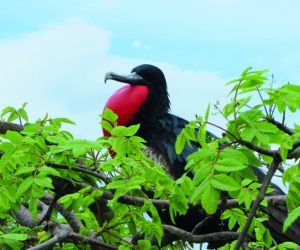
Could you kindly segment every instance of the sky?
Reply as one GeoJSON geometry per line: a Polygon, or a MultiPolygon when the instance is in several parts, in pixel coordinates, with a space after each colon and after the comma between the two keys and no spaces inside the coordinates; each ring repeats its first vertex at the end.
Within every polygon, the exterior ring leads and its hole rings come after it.
{"type": "Polygon", "coordinates": [[[238,76],[245,67],[251,66],[256,69],[269,69],[270,74],[274,74],[277,82],[282,84],[287,82],[300,83],[300,25],[300,1],[262,0],[243,1],[239,0],[193,0],[187,1],[177,0],[153,1],[123,0],[28,0],[0,1],[0,110],[9,105],[19,107],[24,102],[28,102],[27,110],[31,121],[44,116],[46,112],[52,117],[67,117],[76,122],[77,126],[69,128],[77,138],[95,139],[102,135],[99,123],[99,116],[109,96],[123,84],[115,82],[104,83],[104,74],[109,71],[126,74],[139,64],[150,63],[160,67],[166,75],[172,106],[172,112],[188,120],[193,119],[196,114],[203,115],[209,102],[213,104],[217,101],[225,102],[230,89],[225,86],[226,82],[238,76]]]}

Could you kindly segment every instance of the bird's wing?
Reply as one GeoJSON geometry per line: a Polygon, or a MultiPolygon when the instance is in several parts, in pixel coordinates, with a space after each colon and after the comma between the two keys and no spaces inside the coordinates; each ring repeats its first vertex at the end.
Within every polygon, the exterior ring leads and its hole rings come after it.
{"type": "Polygon", "coordinates": [[[169,173],[172,177],[176,178],[180,178],[184,173],[184,168],[186,164],[188,156],[194,152],[197,151],[200,146],[199,144],[193,143],[191,148],[186,144],[181,154],[179,155],[176,154],[175,147],[176,140],[178,136],[181,131],[188,123],[188,121],[174,115],[170,114],[166,114],[165,116],[158,121],[159,125],[159,132],[152,136],[151,145],[153,147],[166,157],[166,161],[171,165],[170,169],[171,173],[169,173]]]}

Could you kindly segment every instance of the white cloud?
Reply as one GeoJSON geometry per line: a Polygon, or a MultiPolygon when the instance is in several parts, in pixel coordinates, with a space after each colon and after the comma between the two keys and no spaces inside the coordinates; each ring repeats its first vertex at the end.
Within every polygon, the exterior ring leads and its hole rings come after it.
{"type": "Polygon", "coordinates": [[[209,101],[221,99],[225,96],[224,81],[215,72],[207,72],[183,70],[169,63],[144,61],[144,60],[109,55],[110,42],[110,34],[100,27],[76,18],[72,18],[62,23],[52,25],[39,31],[30,33],[14,39],[0,41],[0,84],[1,88],[0,101],[0,108],[10,105],[19,106],[25,101],[29,102],[28,111],[33,119],[44,116],[47,111],[50,116],[67,117],[74,120],[77,124],[73,131],[77,137],[93,139],[101,135],[98,115],[102,110],[107,99],[121,83],[111,83],[104,85],[103,78],[106,71],[113,71],[127,74],[134,66],[144,63],[151,63],[160,67],[165,73],[169,86],[169,90],[172,102],[173,112],[190,120],[195,113],[203,114],[209,101]]]}
{"type": "Polygon", "coordinates": [[[133,40],[132,42],[132,46],[136,48],[150,49],[150,46],[149,45],[145,44],[139,40],[133,40]]]}

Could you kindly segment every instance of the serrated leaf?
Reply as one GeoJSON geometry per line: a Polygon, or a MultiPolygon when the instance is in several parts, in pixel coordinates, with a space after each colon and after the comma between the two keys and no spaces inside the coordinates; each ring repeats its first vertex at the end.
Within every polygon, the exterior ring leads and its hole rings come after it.
{"type": "Polygon", "coordinates": [[[9,117],[7,119],[8,122],[11,122],[17,120],[19,117],[18,113],[14,111],[15,112],[10,113],[9,117]]]}
{"type": "Polygon", "coordinates": [[[139,124],[135,124],[137,125],[133,125],[129,127],[122,126],[118,126],[116,127],[111,130],[111,135],[114,136],[133,136],[138,130],[140,126],[139,124]]]}
{"type": "Polygon", "coordinates": [[[23,109],[25,108],[20,108],[19,110],[18,108],[18,113],[22,119],[26,121],[27,123],[28,121],[28,117],[27,112],[23,109]]]}
{"type": "Polygon", "coordinates": [[[76,125],[76,123],[71,120],[67,118],[62,117],[60,118],[55,118],[51,120],[55,122],[70,124],[73,125],[76,125]]]}
{"type": "Polygon", "coordinates": [[[205,148],[203,149],[207,148],[207,143],[206,128],[206,123],[204,124],[202,124],[198,132],[198,141],[202,148],[205,148]]]}
{"type": "Polygon", "coordinates": [[[293,249],[297,249],[295,248],[299,247],[299,245],[293,242],[285,242],[283,243],[279,245],[278,244],[278,249],[280,250],[293,249]]]}
{"type": "Polygon", "coordinates": [[[209,184],[210,185],[206,185],[205,189],[204,189],[201,201],[203,207],[208,214],[214,214],[216,211],[218,206],[219,196],[219,191],[214,188],[209,184]]]}
{"type": "Polygon", "coordinates": [[[10,233],[6,234],[0,235],[0,238],[7,239],[15,240],[18,241],[22,241],[27,239],[28,235],[26,234],[15,234],[10,233]]]}
{"type": "Polygon", "coordinates": [[[33,166],[29,167],[22,167],[15,172],[16,177],[18,175],[19,175],[27,173],[31,173],[31,172],[35,171],[35,167],[31,167],[33,166]]]}
{"type": "Polygon", "coordinates": [[[197,171],[193,179],[193,181],[194,185],[198,185],[199,184],[210,175],[211,172],[213,167],[213,164],[209,162],[199,169],[199,171],[197,171]]]}
{"type": "Polygon", "coordinates": [[[103,129],[110,133],[111,133],[111,132],[113,128],[113,127],[110,122],[106,121],[107,120],[102,120],[100,123],[103,129]]]}
{"type": "Polygon", "coordinates": [[[23,138],[21,134],[15,131],[10,131],[10,130],[6,132],[5,137],[7,139],[16,144],[20,144],[23,140],[23,138]]]}
{"type": "Polygon", "coordinates": [[[283,232],[286,232],[291,225],[300,217],[300,206],[298,207],[289,213],[287,218],[284,223],[283,228],[283,232]]]}
{"type": "Polygon", "coordinates": [[[214,165],[214,169],[221,172],[231,172],[238,171],[244,169],[248,167],[247,165],[243,164],[239,161],[234,158],[224,158],[226,159],[221,159],[217,161],[214,165]]]}
{"type": "Polygon", "coordinates": [[[50,178],[46,177],[42,178],[34,178],[34,183],[38,186],[45,188],[53,188],[52,182],[50,178]]]}
{"type": "Polygon", "coordinates": [[[117,120],[118,119],[118,115],[114,113],[111,109],[106,108],[103,113],[102,116],[102,118],[114,124],[117,120]]]}
{"type": "Polygon", "coordinates": [[[205,180],[197,187],[195,191],[192,195],[191,200],[194,204],[198,202],[200,199],[201,201],[201,197],[207,185],[210,185],[210,181],[207,179],[205,180]]]}
{"type": "Polygon", "coordinates": [[[222,191],[235,191],[240,189],[241,187],[232,177],[222,174],[217,174],[219,175],[214,175],[212,179],[211,178],[211,183],[213,187],[222,191]]]}
{"type": "Polygon", "coordinates": [[[38,174],[43,176],[51,175],[60,177],[61,175],[57,170],[51,167],[43,166],[40,169],[40,174],[38,174]]]}
{"type": "Polygon", "coordinates": [[[34,180],[33,177],[32,178],[31,176],[27,178],[23,181],[21,183],[17,191],[17,197],[19,197],[29,189],[32,185],[34,180]]]}
{"type": "Polygon", "coordinates": [[[177,153],[178,155],[181,154],[185,146],[185,140],[184,135],[182,132],[177,136],[175,146],[176,155],[177,153]]]}

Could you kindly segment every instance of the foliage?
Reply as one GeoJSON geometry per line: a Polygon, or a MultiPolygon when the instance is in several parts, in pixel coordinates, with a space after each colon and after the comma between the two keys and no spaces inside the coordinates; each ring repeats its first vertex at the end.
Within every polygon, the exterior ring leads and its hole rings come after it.
{"type": "MultiPolygon", "coordinates": [[[[91,239],[122,249],[158,249],[164,235],[164,228],[159,214],[161,207],[168,209],[172,220],[177,216],[187,213],[189,206],[201,204],[207,214],[212,215],[219,211],[221,198],[226,192],[227,198],[236,199],[239,207],[226,209],[222,209],[221,218],[228,226],[230,230],[241,232],[249,215],[252,203],[261,192],[263,184],[259,183],[250,166],[269,169],[274,165],[283,171],[283,184],[290,189],[287,195],[287,204],[289,215],[284,224],[285,231],[300,217],[300,170],[297,151],[300,138],[300,125],[294,124],[291,129],[277,119],[284,120],[288,111],[293,113],[300,109],[299,85],[287,84],[277,88],[271,85],[266,76],[266,71],[253,71],[248,67],[238,79],[231,81],[230,101],[222,109],[219,104],[215,105],[217,112],[223,116],[227,123],[226,128],[210,123],[209,118],[211,109],[209,105],[204,117],[199,116],[182,130],[176,142],[176,151],[179,155],[187,144],[200,143],[202,148],[188,156],[186,171],[194,173],[194,178],[184,175],[175,181],[159,166],[152,160],[144,156],[145,140],[135,135],[140,125],[134,125],[129,127],[117,126],[117,115],[107,109],[102,116],[101,126],[112,136],[108,137],[103,136],[94,141],[74,138],[70,132],[63,130],[63,124],[75,124],[67,118],[51,118],[47,116],[34,122],[29,121],[24,105],[18,109],[10,107],[4,108],[0,117],[1,122],[15,122],[26,123],[21,132],[8,130],[1,134],[0,145],[0,243],[1,249],[20,249],[49,242],[49,239],[57,235],[57,229],[67,233],[68,241],[56,242],[55,249],[92,249],[91,239]],[[207,138],[206,126],[217,126],[223,133],[223,137],[219,139],[207,138]],[[77,232],[67,215],[73,216],[80,226],[77,232]],[[129,240],[139,232],[140,238],[135,242],[129,240]],[[46,219],[47,210],[51,215],[46,219]],[[160,205],[167,201],[168,206],[160,205]],[[23,222],[24,216],[29,220],[23,222]],[[61,230],[63,224],[67,229],[61,230]]],[[[264,209],[267,205],[266,199],[260,199],[260,207],[256,212],[248,231],[255,239],[249,239],[249,245],[253,248],[284,249],[295,249],[297,244],[290,242],[279,244],[273,239],[264,222],[268,219],[264,209]]],[[[164,248],[183,248],[188,247],[187,239],[164,248]]],[[[233,240],[220,249],[232,249],[237,242],[233,240]]],[[[273,188],[268,188],[266,193],[271,193],[273,188]]]]}

